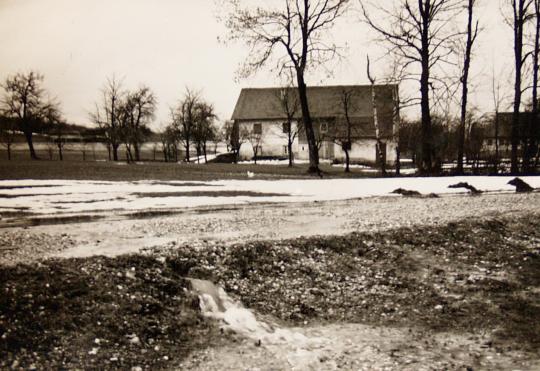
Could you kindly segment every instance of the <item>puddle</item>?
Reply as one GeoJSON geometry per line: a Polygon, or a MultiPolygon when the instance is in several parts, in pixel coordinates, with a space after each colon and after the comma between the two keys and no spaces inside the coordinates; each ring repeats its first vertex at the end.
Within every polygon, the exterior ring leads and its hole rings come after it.
{"type": "Polygon", "coordinates": [[[48,194],[14,194],[16,195],[8,194],[0,194],[0,198],[11,199],[15,198],[30,197],[34,197],[47,196],[47,197],[51,196],[55,196],[66,195],[66,193],[52,193],[48,194]]]}
{"type": "Polygon", "coordinates": [[[45,188],[60,187],[63,185],[15,185],[13,186],[0,186],[0,190],[10,190],[19,189],[38,188],[45,188]]]}
{"type": "Polygon", "coordinates": [[[144,192],[132,193],[131,195],[139,197],[155,198],[172,197],[238,197],[242,196],[253,197],[286,197],[291,196],[290,194],[274,193],[268,193],[249,191],[192,191],[188,192],[144,192]]]}
{"type": "MultiPolygon", "coordinates": [[[[4,222],[0,222],[0,228],[25,227],[45,226],[49,225],[68,224],[97,221],[98,220],[105,219],[106,216],[102,215],[77,215],[75,216],[49,217],[30,217],[22,219],[12,219],[4,222]]],[[[25,216],[24,215],[16,215],[19,216],[25,216]]],[[[4,215],[1,212],[0,215],[4,215]]]]}

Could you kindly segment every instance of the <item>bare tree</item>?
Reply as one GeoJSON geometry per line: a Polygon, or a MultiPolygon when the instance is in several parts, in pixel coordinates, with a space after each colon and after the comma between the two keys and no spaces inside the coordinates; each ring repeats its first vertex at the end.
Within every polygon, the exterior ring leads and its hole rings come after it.
{"type": "Polygon", "coordinates": [[[178,162],[178,158],[179,130],[173,121],[171,124],[167,125],[163,131],[160,135],[160,140],[162,145],[162,149],[165,162],[178,162]]]}
{"type": "Polygon", "coordinates": [[[377,100],[375,88],[375,84],[376,80],[371,74],[370,69],[370,60],[368,55],[367,57],[367,75],[369,80],[371,84],[371,96],[373,116],[373,120],[375,131],[376,143],[376,147],[377,161],[381,167],[381,171],[382,175],[386,175],[386,160],[383,155],[382,150],[382,142],[380,136],[380,128],[378,119],[377,100]]]}
{"type": "Polygon", "coordinates": [[[283,125],[283,131],[286,137],[287,141],[288,167],[292,167],[294,160],[293,145],[302,126],[298,121],[293,127],[293,123],[298,114],[300,109],[298,95],[290,85],[279,90],[276,97],[278,100],[283,113],[286,117],[286,121],[283,125]]]}
{"type": "Polygon", "coordinates": [[[33,71],[25,73],[18,73],[14,75],[8,76],[2,86],[5,92],[1,105],[1,113],[7,117],[16,119],[19,130],[23,132],[29,147],[30,156],[33,160],[38,158],[33,145],[33,133],[43,121],[43,116],[51,106],[57,106],[57,102],[45,100],[45,91],[42,85],[44,79],[42,75],[33,71]]]}
{"type": "Polygon", "coordinates": [[[386,25],[379,24],[362,2],[362,7],[364,18],[371,27],[381,36],[383,41],[388,44],[390,53],[399,56],[405,63],[403,68],[408,68],[415,65],[420,67],[421,74],[417,77],[420,83],[421,105],[421,128],[422,160],[420,164],[420,172],[425,173],[432,173],[434,169],[433,154],[434,156],[430,95],[430,91],[433,87],[433,82],[436,78],[433,73],[434,68],[446,62],[451,51],[448,47],[448,41],[454,37],[456,33],[448,32],[448,26],[449,20],[453,19],[458,10],[459,0],[419,0],[415,2],[408,0],[397,0],[394,9],[379,4],[371,6],[382,14],[387,21],[386,25]]]}
{"type": "Polygon", "coordinates": [[[117,80],[115,76],[108,78],[102,90],[102,97],[100,103],[96,103],[94,113],[91,114],[91,118],[104,132],[107,141],[112,153],[112,158],[114,161],[118,161],[118,148],[122,142],[120,122],[118,122],[119,110],[124,94],[122,87],[121,81],[117,80]]]}
{"type": "MultiPolygon", "coordinates": [[[[65,137],[68,126],[64,121],[58,108],[56,104],[47,106],[43,113],[44,128],[45,128],[48,134],[51,144],[57,147],[59,160],[63,162],[63,151],[66,144],[66,139],[65,137]]],[[[50,156],[51,160],[52,158],[51,154],[50,156]]]]}
{"type": "Polygon", "coordinates": [[[11,118],[0,116],[0,143],[6,148],[8,161],[12,159],[12,146],[15,141],[16,137],[16,132],[17,126],[15,118],[11,118]]]}
{"type": "Polygon", "coordinates": [[[511,140],[512,144],[511,149],[511,173],[519,173],[518,163],[519,129],[520,123],[520,112],[523,92],[522,90],[523,68],[527,58],[528,54],[524,52],[524,30],[528,19],[531,5],[533,0],[505,0],[512,10],[512,16],[509,22],[513,30],[514,48],[514,66],[515,70],[514,89],[513,116],[512,121],[511,140]]]}
{"type": "Polygon", "coordinates": [[[171,110],[171,116],[173,121],[178,129],[179,137],[183,143],[185,150],[185,158],[186,162],[190,162],[190,148],[193,138],[193,133],[195,129],[198,104],[200,104],[200,95],[201,94],[187,87],[182,99],[175,108],[171,110]]]}
{"type": "Polygon", "coordinates": [[[396,175],[400,175],[401,169],[401,157],[402,149],[406,147],[407,140],[405,141],[401,140],[400,135],[402,131],[401,128],[401,110],[418,104],[420,100],[419,98],[413,95],[409,95],[401,96],[399,88],[401,84],[411,79],[415,79],[406,69],[405,63],[404,63],[399,55],[394,54],[389,64],[390,68],[388,72],[386,72],[383,81],[387,84],[392,84],[396,87],[392,91],[392,95],[393,107],[392,111],[393,133],[393,137],[396,143],[395,151],[396,155],[395,166],[395,171],[396,175]]]}
{"type": "Polygon", "coordinates": [[[538,96],[538,89],[540,50],[540,0],[534,0],[534,15],[533,19],[534,23],[532,59],[532,67],[533,71],[532,76],[532,94],[531,119],[529,123],[529,130],[528,134],[529,140],[529,144],[524,155],[524,164],[527,168],[526,171],[530,171],[530,162],[533,157],[535,157],[534,167],[537,168],[540,155],[539,146],[538,148],[540,137],[540,124],[538,118],[539,111],[538,96]]]}
{"type": "Polygon", "coordinates": [[[223,127],[224,131],[224,136],[226,140],[228,149],[233,153],[234,164],[238,162],[240,151],[242,144],[247,141],[246,132],[245,130],[240,130],[240,126],[239,123],[232,121],[227,121],[223,127]]]}
{"type": "Polygon", "coordinates": [[[260,132],[255,129],[255,125],[252,125],[249,129],[244,127],[241,130],[240,136],[245,138],[251,145],[253,152],[253,159],[255,164],[257,164],[258,155],[262,145],[262,141],[263,137],[262,132],[260,132]]]}
{"type": "Polygon", "coordinates": [[[146,86],[142,86],[132,92],[129,92],[126,97],[124,107],[128,115],[128,133],[127,133],[129,140],[133,146],[135,159],[137,161],[141,160],[140,151],[141,147],[150,132],[148,125],[154,117],[157,101],[153,92],[146,86]]]}
{"type": "Polygon", "coordinates": [[[332,141],[341,147],[345,154],[345,172],[350,172],[350,151],[352,147],[353,139],[353,123],[350,116],[351,111],[355,109],[355,91],[351,88],[343,88],[339,94],[339,110],[342,115],[335,124],[335,126],[332,135],[332,141]]]}
{"type": "Polygon", "coordinates": [[[194,122],[193,138],[196,144],[198,160],[199,163],[201,154],[204,155],[205,163],[207,163],[207,143],[212,140],[212,136],[214,135],[214,120],[216,117],[214,106],[201,100],[196,107],[194,122]]]}
{"type": "Polygon", "coordinates": [[[499,138],[500,134],[500,128],[499,115],[501,106],[504,98],[501,95],[501,83],[497,79],[495,75],[495,71],[492,71],[491,91],[492,95],[494,111],[494,119],[495,143],[495,155],[494,162],[495,172],[498,173],[500,162],[500,142],[499,138]]]}
{"type": "Polygon", "coordinates": [[[236,0],[230,0],[231,10],[227,15],[226,25],[229,31],[228,40],[244,40],[250,48],[250,54],[243,67],[243,75],[249,75],[265,66],[271,58],[276,57],[276,67],[279,72],[290,69],[294,70],[298,90],[303,123],[309,148],[309,173],[320,173],[318,151],[308,101],[306,79],[307,69],[322,66],[338,57],[338,47],[325,37],[335,23],[346,11],[350,0],[283,0],[284,6],[274,8],[269,5],[253,9],[241,6],[240,1],[236,0]]]}
{"type": "Polygon", "coordinates": [[[477,38],[479,31],[479,21],[473,22],[475,8],[478,3],[477,0],[466,0],[467,27],[462,69],[460,80],[462,88],[460,124],[459,128],[458,143],[457,166],[457,174],[463,174],[463,160],[465,140],[465,130],[467,115],[467,109],[469,89],[469,75],[471,63],[473,46],[477,38]]]}

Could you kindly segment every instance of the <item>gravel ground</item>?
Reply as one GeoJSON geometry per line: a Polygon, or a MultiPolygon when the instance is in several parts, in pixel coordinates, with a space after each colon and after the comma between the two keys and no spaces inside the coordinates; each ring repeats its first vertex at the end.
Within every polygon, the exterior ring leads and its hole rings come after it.
{"type": "Polygon", "coordinates": [[[319,235],[341,235],[355,231],[377,231],[417,225],[440,225],[459,220],[474,220],[478,218],[521,215],[540,210],[540,193],[527,194],[490,194],[479,196],[454,195],[437,198],[408,198],[382,197],[332,202],[320,202],[289,204],[272,204],[190,209],[176,215],[133,220],[102,220],[94,222],[36,226],[25,228],[7,228],[0,231],[0,264],[15,264],[19,262],[32,262],[49,256],[80,257],[99,255],[113,256],[171,244],[180,245],[188,244],[192,246],[214,244],[230,244],[255,240],[282,239],[319,235]]]}
{"type": "Polygon", "coordinates": [[[540,235],[538,231],[540,194],[490,194],[477,197],[449,196],[438,198],[376,198],[334,202],[195,209],[171,216],[132,220],[109,219],[96,222],[0,229],[0,280],[4,294],[0,312],[0,367],[79,368],[88,365],[98,368],[134,367],[212,370],[237,369],[240,362],[248,369],[292,369],[307,356],[317,355],[310,369],[514,369],[539,369],[540,235]],[[202,321],[194,295],[185,287],[184,276],[208,279],[219,284],[262,318],[312,337],[326,339],[321,348],[312,350],[282,345],[262,345],[219,331],[212,322],[202,321]],[[98,257],[50,260],[34,265],[14,265],[41,261],[50,256],[79,257],[101,254],[113,256],[142,250],[152,256],[133,255],[111,259],[98,257]],[[145,333],[150,328],[157,333],[145,333]]]}

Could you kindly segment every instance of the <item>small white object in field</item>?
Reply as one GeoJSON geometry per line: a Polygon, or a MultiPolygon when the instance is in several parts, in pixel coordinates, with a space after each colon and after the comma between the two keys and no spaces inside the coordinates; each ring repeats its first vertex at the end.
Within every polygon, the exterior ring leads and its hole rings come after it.
{"type": "Polygon", "coordinates": [[[253,178],[255,175],[255,173],[250,171],[247,171],[247,177],[249,178],[253,178]]]}

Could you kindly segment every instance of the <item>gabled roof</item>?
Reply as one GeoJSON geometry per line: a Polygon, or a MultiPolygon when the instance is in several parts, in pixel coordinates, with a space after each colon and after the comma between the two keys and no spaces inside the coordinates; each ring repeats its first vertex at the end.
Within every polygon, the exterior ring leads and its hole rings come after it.
{"type": "MultiPolygon", "coordinates": [[[[343,106],[340,101],[344,92],[350,92],[354,102],[350,105],[349,117],[373,117],[371,85],[344,85],[342,86],[326,86],[308,87],[307,92],[311,115],[313,119],[339,117],[343,117],[343,106]]],[[[286,115],[280,101],[284,88],[244,88],[241,92],[232,116],[232,120],[271,120],[286,119],[286,115]]],[[[379,114],[386,116],[391,115],[393,108],[393,93],[397,87],[396,85],[376,85],[375,89],[379,114]]],[[[288,88],[291,100],[298,100],[298,93],[296,88],[288,88]]],[[[299,106],[295,117],[300,118],[301,114],[299,106]]]]}

